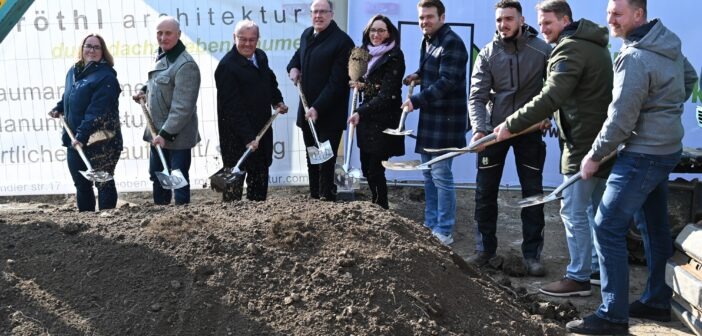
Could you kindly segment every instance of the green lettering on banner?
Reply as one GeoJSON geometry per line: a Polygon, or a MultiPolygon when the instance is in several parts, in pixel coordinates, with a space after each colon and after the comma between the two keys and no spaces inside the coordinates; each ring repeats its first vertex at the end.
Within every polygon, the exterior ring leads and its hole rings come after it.
{"type": "Polygon", "coordinates": [[[696,82],[694,86],[691,98],[691,102],[694,103],[702,102],[702,94],[700,91],[699,82],[696,82]]]}

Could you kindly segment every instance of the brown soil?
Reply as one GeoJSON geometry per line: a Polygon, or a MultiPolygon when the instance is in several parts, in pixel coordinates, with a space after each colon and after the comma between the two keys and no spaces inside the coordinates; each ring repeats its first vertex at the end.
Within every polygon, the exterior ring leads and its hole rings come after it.
{"type": "Polygon", "coordinates": [[[272,189],[268,202],[238,202],[223,205],[213,191],[196,191],[192,205],[181,207],[152,205],[148,195],[121,194],[120,208],[92,214],[76,213],[73,198],[53,197],[5,200],[0,206],[0,335],[449,335],[526,335],[563,334],[562,323],[578,315],[570,303],[556,304],[538,301],[533,293],[512,285],[509,277],[476,272],[448,248],[440,245],[422,226],[422,189],[393,189],[391,212],[364,201],[328,203],[307,199],[302,188],[272,189]]]}

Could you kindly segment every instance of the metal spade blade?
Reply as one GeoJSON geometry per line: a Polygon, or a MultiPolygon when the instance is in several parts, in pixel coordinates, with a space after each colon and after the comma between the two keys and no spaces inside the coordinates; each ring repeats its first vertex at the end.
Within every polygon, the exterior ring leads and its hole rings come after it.
{"type": "MultiPolygon", "coordinates": [[[[87,170],[85,171],[79,171],[87,180],[95,182],[105,182],[109,181],[113,179],[112,175],[104,171],[95,171],[86,156],[81,146],[74,146],[86,166],[87,170]]],[[[76,140],[75,136],[72,131],[65,122],[65,118],[61,115],[61,123],[72,142],[76,140]]]]}
{"type": "MultiPolygon", "coordinates": [[[[407,135],[412,134],[412,130],[404,130],[407,115],[411,112],[406,106],[402,112],[398,127],[395,129],[386,129],[382,132],[390,135],[403,136],[407,135]]],[[[412,81],[409,86],[407,100],[411,97],[415,86],[418,81],[412,81]]]]}

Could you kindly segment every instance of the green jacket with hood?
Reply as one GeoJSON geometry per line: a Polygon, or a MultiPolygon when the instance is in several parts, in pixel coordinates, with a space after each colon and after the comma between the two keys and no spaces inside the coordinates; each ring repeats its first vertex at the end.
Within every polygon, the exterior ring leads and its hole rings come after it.
{"type": "MultiPolygon", "coordinates": [[[[573,174],[579,171],[581,161],[590,149],[607,116],[607,109],[612,99],[613,69],[611,57],[608,48],[608,30],[586,19],[582,19],[567,25],[561,33],[548,61],[547,78],[545,85],[539,94],[517,111],[506,119],[506,125],[510,132],[517,133],[554,114],[559,132],[559,142],[562,152],[560,165],[562,174],[573,174]]],[[[611,163],[602,167],[596,176],[605,178],[609,173],[611,163]]]]}

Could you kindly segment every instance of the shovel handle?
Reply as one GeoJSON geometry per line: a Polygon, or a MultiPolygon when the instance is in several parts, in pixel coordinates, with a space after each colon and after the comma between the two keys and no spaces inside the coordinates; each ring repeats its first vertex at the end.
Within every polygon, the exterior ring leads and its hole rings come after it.
{"type": "Polygon", "coordinates": [[[161,148],[159,145],[156,145],[155,147],[159,156],[160,160],[165,171],[170,172],[169,168],[168,167],[167,162],[165,159],[165,157],[161,148]]]}
{"type": "Polygon", "coordinates": [[[140,99],[140,106],[141,104],[143,114],[146,118],[148,127],[152,136],[153,139],[157,136],[158,132],[155,127],[149,111],[145,103],[145,99],[140,99]]]}
{"type": "Polygon", "coordinates": [[[346,151],[344,159],[344,170],[347,171],[349,166],[351,153],[352,152],[353,140],[355,129],[355,125],[350,123],[349,124],[347,133],[346,151]]]}
{"type": "Polygon", "coordinates": [[[273,122],[279,114],[278,110],[277,112],[276,110],[275,112],[269,119],[263,127],[256,136],[256,141],[259,141],[267,131],[272,124],[273,122]]]}
{"type": "MultiPolygon", "coordinates": [[[[297,82],[299,83],[296,85],[300,99],[302,103],[305,113],[309,112],[309,107],[305,96],[302,90],[301,86],[301,82],[297,82]]],[[[316,131],[314,127],[314,123],[311,119],[307,119],[310,129],[316,144],[318,148],[321,146],[317,136],[316,131]]]]}
{"type": "MultiPolygon", "coordinates": [[[[140,99],[140,106],[141,104],[143,114],[146,118],[148,127],[152,136],[152,139],[156,137],[158,133],[153,123],[153,121],[146,105],[144,99],[140,99]]],[[[156,145],[157,152],[161,161],[162,165],[166,171],[170,171],[161,148],[159,145],[156,145]]]]}
{"type": "MultiPolygon", "coordinates": [[[[93,171],[93,169],[83,150],[81,146],[77,145],[74,145],[76,146],[72,146],[78,151],[79,155],[84,162],[88,171],[93,171]]],[[[76,140],[75,136],[71,129],[68,126],[63,115],[61,115],[60,119],[63,127],[68,135],[72,142],[76,140]]]]}
{"type": "Polygon", "coordinates": [[[251,152],[252,150],[249,146],[237,162],[235,166],[231,170],[232,174],[233,173],[237,170],[239,170],[241,165],[251,152]]]}
{"type": "MultiPolygon", "coordinates": [[[[555,196],[562,192],[565,189],[581,179],[582,179],[582,175],[581,171],[579,171],[567,179],[547,196],[555,196]]],[[[614,150],[606,156],[599,162],[603,163],[609,160],[617,154],[618,150],[614,150]]]]}

